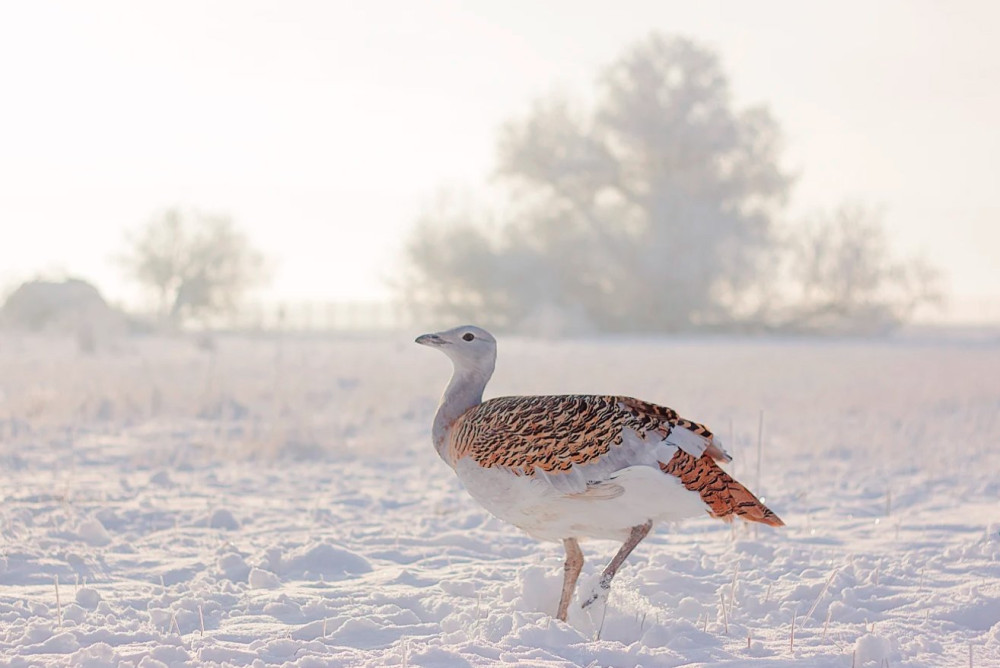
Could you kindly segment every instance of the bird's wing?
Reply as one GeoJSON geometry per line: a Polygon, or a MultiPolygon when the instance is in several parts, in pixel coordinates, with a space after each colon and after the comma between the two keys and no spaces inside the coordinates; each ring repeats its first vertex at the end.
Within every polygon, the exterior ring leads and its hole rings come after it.
{"type": "MultiPolygon", "coordinates": [[[[524,475],[567,472],[578,466],[595,463],[637,436],[646,449],[666,445],[665,460],[678,448],[696,457],[706,454],[729,462],[729,456],[715,442],[712,433],[705,427],[682,418],[672,409],[627,397],[607,395],[542,395],[497,398],[480,404],[462,415],[451,430],[449,455],[452,462],[469,456],[482,467],[502,467],[524,475]]],[[[622,467],[640,462],[621,461],[622,467]]]]}

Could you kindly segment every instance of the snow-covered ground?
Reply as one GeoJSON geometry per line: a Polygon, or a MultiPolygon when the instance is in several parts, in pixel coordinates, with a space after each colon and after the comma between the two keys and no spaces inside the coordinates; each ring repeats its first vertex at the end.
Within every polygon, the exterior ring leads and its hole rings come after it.
{"type": "MultiPolygon", "coordinates": [[[[669,405],[717,430],[737,458],[729,470],[760,493],[789,526],[780,530],[701,519],[657,529],[633,554],[614,583],[607,608],[587,613],[573,608],[568,625],[553,620],[563,568],[561,545],[537,543],[478,509],[431,449],[428,432],[436,401],[451,371],[443,355],[414,345],[409,335],[319,339],[220,337],[209,351],[188,340],[133,339],[86,357],[69,341],[3,337],[0,353],[0,665],[187,665],[632,666],[1000,666],[1000,338],[849,341],[698,339],[538,341],[501,338],[498,371],[487,393],[620,392],[669,405]],[[763,459],[757,481],[757,428],[764,410],[763,459]]],[[[580,588],[590,585],[618,545],[594,540],[583,545],[587,560],[580,588]]]]}

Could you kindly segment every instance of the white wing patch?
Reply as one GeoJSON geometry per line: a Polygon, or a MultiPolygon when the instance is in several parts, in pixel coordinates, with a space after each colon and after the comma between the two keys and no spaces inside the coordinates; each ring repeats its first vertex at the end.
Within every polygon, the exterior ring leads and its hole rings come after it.
{"type": "MultiPolygon", "coordinates": [[[[665,443],[676,447],[696,458],[700,458],[704,454],[710,443],[707,439],[683,427],[675,426],[670,432],[664,442],[665,443]]],[[[665,462],[670,460],[659,460],[665,462]]]]}

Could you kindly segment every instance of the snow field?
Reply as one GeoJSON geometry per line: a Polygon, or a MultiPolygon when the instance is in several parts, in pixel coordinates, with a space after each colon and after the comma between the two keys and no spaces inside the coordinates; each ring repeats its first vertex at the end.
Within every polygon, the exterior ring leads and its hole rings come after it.
{"type": "MultiPolygon", "coordinates": [[[[659,528],[634,552],[616,579],[606,608],[585,613],[574,606],[567,625],[553,620],[562,574],[562,546],[537,543],[479,509],[433,452],[428,433],[436,401],[451,372],[447,360],[401,336],[317,339],[220,337],[211,351],[185,340],[134,339],[92,356],[80,356],[70,341],[0,338],[0,665],[291,665],[532,665],[931,666],[1000,666],[1000,342],[990,339],[857,341],[695,339],[557,341],[500,340],[500,359],[488,396],[514,393],[603,392],[629,394],[666,404],[715,428],[736,458],[729,471],[760,494],[789,526],[780,530],[702,519],[659,528]],[[760,410],[765,411],[761,479],[757,482],[756,443],[760,410]]],[[[593,540],[582,544],[587,561],[579,590],[590,587],[617,545],[593,540]]]]}

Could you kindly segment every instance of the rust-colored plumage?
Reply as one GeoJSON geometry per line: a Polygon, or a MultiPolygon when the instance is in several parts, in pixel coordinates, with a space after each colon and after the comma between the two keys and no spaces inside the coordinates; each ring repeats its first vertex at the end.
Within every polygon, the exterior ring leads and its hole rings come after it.
{"type": "Polygon", "coordinates": [[[731,521],[733,515],[737,515],[747,520],[758,522],[777,527],[784,526],[784,522],[774,513],[760,502],[752,493],[726,473],[710,456],[706,455],[697,458],[679,449],[668,463],[660,463],[660,468],[666,473],[678,477],[687,489],[698,492],[704,502],[710,509],[712,516],[731,521]]]}

